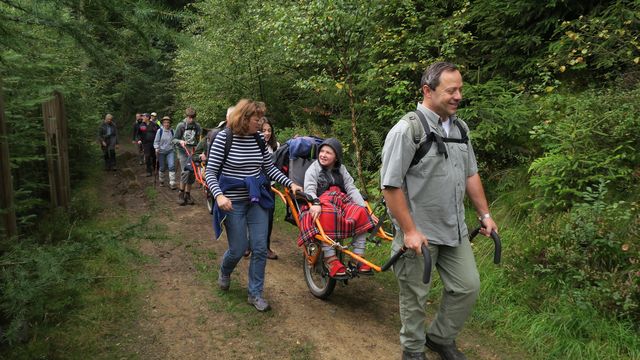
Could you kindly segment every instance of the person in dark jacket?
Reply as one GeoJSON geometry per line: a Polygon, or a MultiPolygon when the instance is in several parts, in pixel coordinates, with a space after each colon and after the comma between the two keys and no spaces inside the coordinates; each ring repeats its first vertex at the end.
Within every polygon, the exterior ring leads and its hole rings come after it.
{"type": "Polygon", "coordinates": [[[142,122],[143,122],[143,118],[141,113],[136,113],[136,119],[133,125],[132,139],[132,143],[137,145],[138,149],[138,153],[139,165],[142,165],[144,162],[144,153],[142,145],[138,143],[138,139],[139,127],[142,122]]]}
{"type": "Polygon", "coordinates": [[[156,124],[150,121],[150,115],[146,113],[143,116],[143,122],[138,127],[138,136],[137,143],[142,145],[144,152],[146,167],[147,177],[151,177],[156,166],[157,166],[156,155],[154,147],[154,142],[156,134],[159,128],[156,124]]]}
{"type": "Polygon", "coordinates": [[[118,147],[118,142],[117,129],[116,125],[113,121],[113,117],[110,113],[105,116],[104,122],[100,126],[98,133],[98,140],[102,148],[105,164],[105,170],[110,171],[116,171],[116,153],[115,151],[118,147]]]}

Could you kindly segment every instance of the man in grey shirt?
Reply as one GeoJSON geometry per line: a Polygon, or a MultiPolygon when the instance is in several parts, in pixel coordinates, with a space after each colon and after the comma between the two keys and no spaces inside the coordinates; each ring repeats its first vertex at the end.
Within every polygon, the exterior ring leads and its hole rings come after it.
{"type": "Polygon", "coordinates": [[[381,188],[396,229],[392,252],[397,252],[404,245],[408,250],[393,267],[399,286],[401,323],[400,339],[403,350],[403,359],[425,359],[424,349],[425,345],[445,359],[465,359],[465,355],[456,348],[455,340],[472,310],[479,292],[479,277],[470,243],[464,216],[464,194],[468,194],[484,226],[482,233],[487,236],[493,231],[497,231],[497,226],[490,215],[481,180],[477,172],[477,164],[471,143],[466,137],[468,126],[455,116],[462,94],[462,76],[454,64],[443,62],[431,64],[422,76],[421,87],[423,98],[416,111],[406,114],[387,134],[382,153],[381,188]],[[428,245],[432,259],[438,270],[444,286],[440,308],[425,334],[426,304],[430,284],[423,284],[421,278],[424,261],[421,255],[422,244],[428,245]],[[426,142],[426,133],[418,117],[424,117],[434,140],[426,154],[416,163],[412,164],[414,155],[422,143],[426,142]]]}

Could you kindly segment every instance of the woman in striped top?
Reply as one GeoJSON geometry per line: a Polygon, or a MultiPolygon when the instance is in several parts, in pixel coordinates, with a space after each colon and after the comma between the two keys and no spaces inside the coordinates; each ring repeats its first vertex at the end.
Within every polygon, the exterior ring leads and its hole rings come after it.
{"type": "Polygon", "coordinates": [[[252,251],[249,269],[248,300],[259,311],[269,310],[270,306],[263,297],[264,278],[267,252],[268,210],[274,206],[274,200],[269,188],[269,178],[274,180],[294,191],[302,191],[301,187],[295,184],[273,165],[272,157],[267,150],[263,135],[258,132],[261,126],[260,120],[263,115],[255,101],[243,99],[236,106],[230,117],[227,128],[217,135],[210,149],[209,160],[205,174],[207,184],[215,199],[214,221],[217,225],[222,218],[226,230],[229,247],[224,254],[219,274],[218,283],[221,289],[228,290],[230,283],[230,276],[237,264],[242,258],[245,251],[250,247],[252,251]],[[225,154],[227,136],[232,136],[233,140],[227,154],[225,154]]]}

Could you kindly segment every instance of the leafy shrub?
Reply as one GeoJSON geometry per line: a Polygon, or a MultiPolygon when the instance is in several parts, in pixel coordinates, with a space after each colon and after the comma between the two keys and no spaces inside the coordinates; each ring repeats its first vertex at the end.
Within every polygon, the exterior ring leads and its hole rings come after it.
{"type": "Polygon", "coordinates": [[[529,131],[534,124],[535,119],[532,115],[532,100],[514,86],[503,79],[494,79],[482,84],[470,85],[465,85],[465,106],[459,110],[459,116],[468,123],[472,133],[473,146],[479,160],[488,164],[484,170],[489,171],[503,169],[521,164],[532,157],[536,150],[535,143],[530,139],[529,131]]]}
{"type": "Polygon", "coordinates": [[[630,92],[616,92],[610,91],[600,94],[593,91],[588,91],[578,95],[566,95],[556,94],[546,97],[541,101],[538,113],[542,120],[540,125],[534,126],[531,136],[545,151],[544,155],[534,160],[529,169],[531,174],[530,185],[539,192],[536,206],[566,208],[570,207],[588,187],[596,186],[600,181],[606,181],[622,195],[636,188],[640,174],[640,157],[637,152],[640,147],[640,119],[637,115],[640,111],[640,88],[630,92]]]}
{"type": "Polygon", "coordinates": [[[575,205],[571,211],[555,219],[538,246],[535,255],[536,263],[534,273],[548,288],[545,294],[553,294],[581,308],[595,307],[603,314],[640,322],[640,233],[637,228],[640,223],[640,204],[622,201],[610,202],[605,201],[607,191],[604,181],[596,188],[589,188],[582,194],[582,202],[575,205]]]}

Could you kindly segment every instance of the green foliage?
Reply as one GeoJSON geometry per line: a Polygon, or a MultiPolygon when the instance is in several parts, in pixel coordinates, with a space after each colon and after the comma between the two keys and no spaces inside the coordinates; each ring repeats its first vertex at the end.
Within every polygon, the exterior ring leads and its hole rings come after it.
{"type": "Polygon", "coordinates": [[[98,161],[98,150],[93,146],[97,127],[106,113],[112,113],[121,128],[121,142],[129,137],[130,121],[135,111],[171,111],[173,95],[170,91],[170,62],[175,33],[168,25],[177,19],[177,15],[166,9],[146,1],[112,0],[96,2],[79,2],[57,0],[44,3],[37,1],[0,1],[0,78],[2,82],[6,118],[8,123],[10,154],[18,220],[21,233],[29,232],[35,220],[48,206],[48,179],[45,158],[41,103],[51,98],[53,90],[63,93],[69,133],[69,151],[72,186],[86,176],[93,163],[98,161]]]}
{"type": "Polygon", "coordinates": [[[595,78],[601,80],[623,80],[622,87],[632,87],[640,81],[639,71],[640,57],[640,4],[636,1],[616,1],[594,11],[573,19],[566,19],[555,31],[554,38],[558,39],[549,44],[550,55],[544,63],[550,71],[554,72],[560,78],[579,83],[587,83],[595,78]],[[566,70],[567,76],[562,75],[566,70]]]}
{"type": "Polygon", "coordinates": [[[532,138],[541,145],[545,153],[530,164],[531,186],[539,192],[539,197],[535,203],[539,207],[569,207],[587,187],[592,187],[603,181],[608,182],[614,188],[626,197],[629,191],[637,192],[640,141],[640,119],[636,116],[640,109],[638,101],[640,90],[628,92],[617,92],[607,91],[603,93],[587,92],[576,95],[565,95],[555,94],[542,99],[538,113],[542,122],[532,129],[532,138]]]}
{"type": "Polygon", "coordinates": [[[595,308],[603,313],[634,321],[640,321],[640,264],[637,259],[640,254],[640,233],[637,226],[640,222],[640,208],[638,202],[630,203],[623,201],[608,203],[605,199],[606,192],[605,184],[601,183],[599,187],[593,189],[589,188],[582,194],[584,202],[577,204],[569,213],[556,219],[545,236],[544,246],[537,255],[535,274],[543,279],[550,291],[565,297],[570,302],[581,308],[595,308]]]}
{"type": "Polygon", "coordinates": [[[530,139],[529,132],[537,120],[534,115],[531,97],[516,88],[514,84],[509,83],[499,78],[496,78],[481,84],[469,84],[465,86],[466,106],[459,111],[459,116],[466,121],[472,130],[470,134],[477,158],[484,163],[483,170],[488,173],[495,171],[518,166],[529,162],[539,150],[540,146],[530,139]]]}

